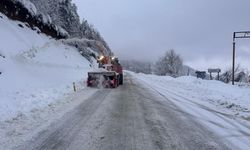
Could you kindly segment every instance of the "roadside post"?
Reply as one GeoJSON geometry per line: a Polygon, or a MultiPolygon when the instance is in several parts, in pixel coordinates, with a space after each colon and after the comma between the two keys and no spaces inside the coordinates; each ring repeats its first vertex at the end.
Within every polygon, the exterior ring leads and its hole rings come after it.
{"type": "Polygon", "coordinates": [[[76,91],[76,85],[74,81],[73,83],[73,89],[75,93],[76,91]]]}
{"type": "Polygon", "coordinates": [[[238,32],[234,32],[233,35],[233,53],[232,68],[232,85],[234,85],[235,75],[235,57],[236,49],[235,47],[236,43],[236,39],[239,38],[250,38],[250,31],[242,31],[238,32]]]}

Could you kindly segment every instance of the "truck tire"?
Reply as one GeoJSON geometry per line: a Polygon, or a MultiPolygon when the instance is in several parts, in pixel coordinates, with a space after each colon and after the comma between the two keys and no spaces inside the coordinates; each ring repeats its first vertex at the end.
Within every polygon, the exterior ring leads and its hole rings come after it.
{"type": "Polygon", "coordinates": [[[119,77],[119,84],[122,85],[123,85],[123,74],[120,74],[119,77]]]}

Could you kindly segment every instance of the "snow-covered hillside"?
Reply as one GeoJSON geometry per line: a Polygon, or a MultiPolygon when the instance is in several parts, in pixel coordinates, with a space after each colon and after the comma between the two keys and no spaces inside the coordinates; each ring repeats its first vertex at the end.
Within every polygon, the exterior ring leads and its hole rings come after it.
{"type": "Polygon", "coordinates": [[[83,84],[86,77],[86,73],[90,68],[90,64],[87,60],[83,58],[75,48],[63,45],[61,42],[50,38],[43,34],[38,34],[36,30],[32,30],[23,23],[9,20],[7,17],[0,13],[0,73],[0,121],[8,119],[22,113],[28,113],[34,109],[44,107],[51,103],[56,101],[64,95],[72,91],[72,82],[78,82],[83,84]]]}
{"type": "Polygon", "coordinates": [[[137,74],[132,72],[128,72],[144,84],[148,85],[148,87],[156,91],[161,95],[167,99],[165,100],[171,101],[183,110],[183,112],[189,114],[193,118],[207,126],[216,133],[220,135],[223,140],[228,141],[233,144],[240,149],[249,149],[250,145],[249,141],[249,137],[250,131],[249,132],[250,122],[249,124],[250,116],[250,85],[233,86],[229,84],[226,84],[220,81],[214,81],[198,79],[194,77],[190,76],[185,76],[177,78],[173,78],[168,76],[159,76],[153,75],[137,74]]]}

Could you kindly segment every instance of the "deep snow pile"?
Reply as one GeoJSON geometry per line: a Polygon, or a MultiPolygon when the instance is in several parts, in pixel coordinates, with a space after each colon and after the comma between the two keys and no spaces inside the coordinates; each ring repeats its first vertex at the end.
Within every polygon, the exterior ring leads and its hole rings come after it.
{"type": "Polygon", "coordinates": [[[166,76],[162,76],[139,74],[128,72],[126,72],[132,75],[136,78],[142,83],[156,91],[167,100],[172,102],[176,105],[181,108],[183,112],[190,115],[194,119],[208,127],[212,131],[220,136],[225,142],[233,145],[241,149],[246,150],[250,148],[250,137],[249,139],[250,131],[250,86],[240,86],[236,85],[234,86],[218,81],[201,80],[194,77],[188,76],[174,78],[166,76]]]}
{"type": "Polygon", "coordinates": [[[26,27],[24,23],[9,20],[4,15],[0,13],[0,73],[0,122],[24,113],[28,113],[35,109],[45,107],[59,99],[64,95],[72,91],[72,82],[79,82],[83,83],[86,77],[86,73],[90,68],[89,62],[81,56],[77,50],[72,47],[63,45],[62,42],[54,40],[42,34],[38,34],[37,31],[34,31],[26,27]]]}

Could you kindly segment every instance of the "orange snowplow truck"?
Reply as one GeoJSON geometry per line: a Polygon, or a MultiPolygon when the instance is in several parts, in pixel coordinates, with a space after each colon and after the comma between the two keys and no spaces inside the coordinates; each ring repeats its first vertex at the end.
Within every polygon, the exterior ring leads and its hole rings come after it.
{"type": "Polygon", "coordinates": [[[100,56],[97,60],[97,61],[99,65],[99,69],[95,71],[89,72],[88,73],[87,86],[92,87],[100,87],[111,88],[115,88],[119,86],[121,84],[123,84],[123,79],[122,68],[118,61],[118,59],[114,57],[106,56],[100,56]]]}

